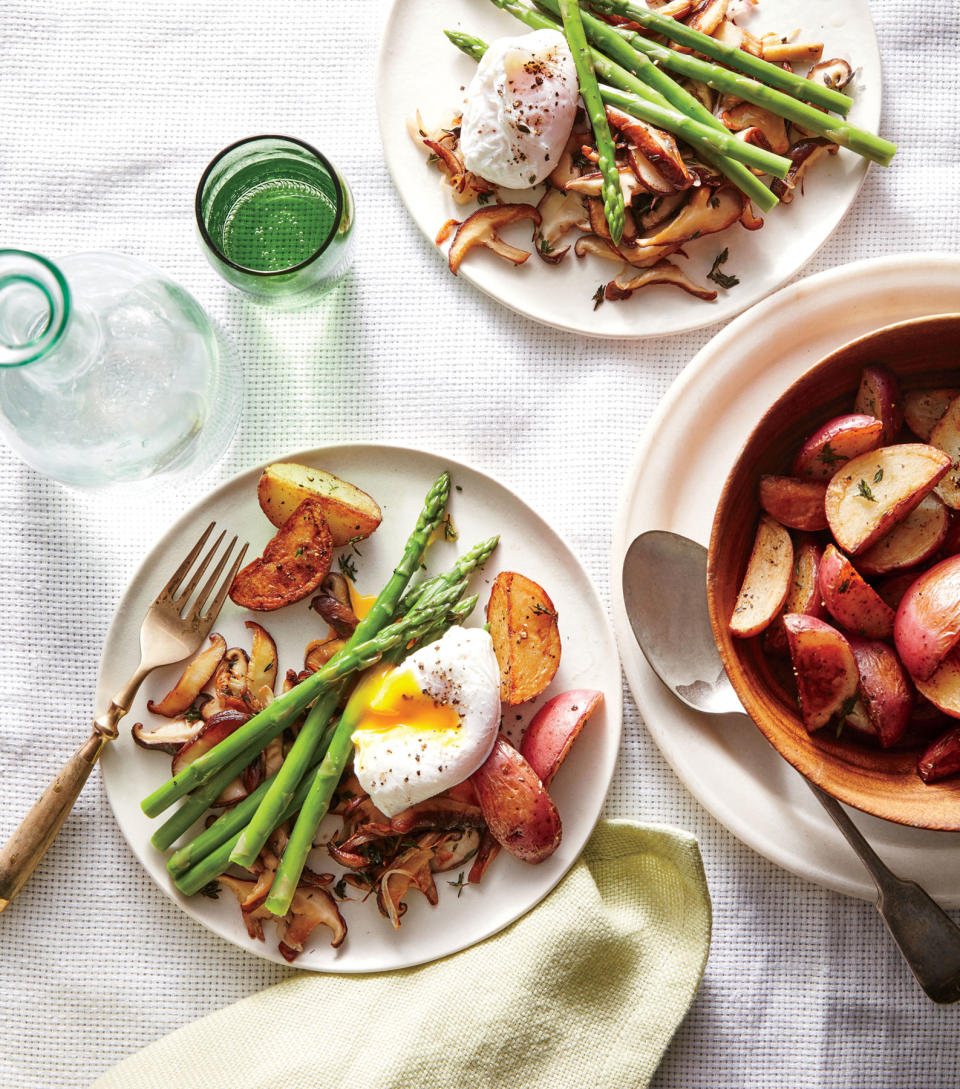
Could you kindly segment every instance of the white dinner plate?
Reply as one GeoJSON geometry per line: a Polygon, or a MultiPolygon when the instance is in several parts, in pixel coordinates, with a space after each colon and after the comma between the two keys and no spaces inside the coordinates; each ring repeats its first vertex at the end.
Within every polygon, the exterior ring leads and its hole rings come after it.
{"type": "MultiPolygon", "coordinates": [[[[949,255],[904,255],[850,264],[818,274],[782,290],[730,324],[699,352],[667,392],[645,433],[626,480],[615,525],[611,576],[614,622],[628,681],[647,727],[674,771],[699,802],[737,837],[774,862],[803,877],[837,891],[872,900],[876,891],[859,862],[801,779],[747,719],[699,715],[680,704],[652,673],[634,639],[625,611],[621,574],[625,552],[636,535],[648,529],[673,530],[706,545],[721,487],[747,437],[762,414],[791,383],[826,354],[869,331],[912,317],[960,311],[960,257],[949,255]]],[[[960,834],[918,830],[850,811],[858,826],[898,875],[917,880],[945,906],[960,906],[960,834]]]]}
{"type": "MultiPolygon", "coordinates": [[[[502,543],[472,584],[482,600],[469,624],[480,624],[493,575],[502,570],[519,570],[544,586],[558,610],[562,643],[561,665],[552,685],[534,707],[551,695],[572,688],[602,689],[605,702],[590,719],[550,789],[563,821],[563,839],[557,852],[541,865],[526,865],[503,853],[492,863],[481,884],[456,891],[446,886],[459,872],[436,876],[441,902],[434,908],[415,890],[398,932],[379,914],[373,898],[341,905],[349,936],[338,951],[329,946],[329,932],[319,927],[294,965],[318,971],[363,972],[405,967],[447,955],[493,934],[530,909],[554,887],[578,856],[600,813],[617,756],[621,726],[621,681],[615,641],[604,609],[588,577],[570,549],[536,513],[506,487],[478,471],[444,457],[406,448],[372,444],[344,444],[291,454],[283,459],[317,466],[351,481],[378,499],[384,523],[370,539],[359,544],[357,587],[363,593],[377,593],[393,570],[429,487],[443,469],[450,469],[454,485],[448,507],[460,536],[457,542],[435,541],[425,556],[431,574],[448,568],[459,552],[497,532],[502,543]]],[[[279,963],[286,963],[278,951],[274,926],[266,924],[264,943],[248,938],[234,895],[223,889],[217,901],[200,896],[185,899],[176,891],[165,869],[166,854],[152,848],[148,840],[160,822],[144,816],[139,802],[170,775],[170,757],[135,746],[129,728],[136,721],[162,721],[144,710],[147,697],[159,699],[183,669],[176,665],[150,675],[121,727],[121,735],[102,757],[104,783],[119,826],[138,859],[161,888],[192,917],[234,944],[279,963]]],[[[275,531],[260,510],[257,499],[258,466],[224,483],[180,518],[143,561],[119,605],[107,637],[98,680],[97,704],[102,709],[135,668],[139,628],[147,607],[210,519],[249,540],[257,555],[275,531]]],[[[273,613],[251,614],[227,601],[216,626],[230,644],[250,649],[244,621],[254,615],[278,642],[280,676],[289,668],[301,669],[306,643],[325,634],[326,626],[304,601],[273,613]]],[[[504,708],[504,730],[517,736],[533,708],[504,708]]],[[[320,872],[339,872],[322,847],[309,864],[320,872]]],[[[337,828],[337,818],[329,818],[325,833],[337,828]]]]}
{"type": "MultiPolygon", "coordinates": [[[[599,337],[643,337],[679,333],[733,317],[779,286],[798,270],[828,238],[854,200],[866,173],[866,161],[843,149],[837,156],[816,163],[805,185],[805,195],[768,213],[763,229],[752,233],[737,226],[684,246],[690,260],[679,262],[695,281],[713,286],[704,278],[717,254],[726,247],[730,254],[724,270],[739,277],[740,283],[709,304],[672,287],[650,287],[624,302],[608,302],[594,310],[593,293],[618,270],[616,265],[592,256],[579,261],[571,254],[557,266],[548,265],[535,255],[518,268],[484,249],[469,254],[458,275],[518,313],[557,328],[599,337]]],[[[383,32],[376,78],[376,98],[382,144],[389,171],[415,222],[431,242],[445,221],[465,215],[442,185],[438,173],[408,135],[407,122],[419,109],[429,128],[446,123],[463,108],[464,92],[477,65],[447,42],[443,29],[462,30],[487,40],[525,32],[526,26],[487,0],[395,0],[383,32]]],[[[878,46],[867,0],[761,0],[759,8],[737,20],[752,30],[788,33],[801,27],[804,36],[825,42],[824,57],[847,57],[858,71],[850,90],[854,101],[848,121],[871,131],[879,130],[881,81],[878,46]]],[[[504,232],[505,240],[530,249],[529,222],[504,232]]],[[[542,189],[514,194],[509,199],[536,202],[542,189]]],[[[463,305],[470,305],[465,288],[463,305]]]]}

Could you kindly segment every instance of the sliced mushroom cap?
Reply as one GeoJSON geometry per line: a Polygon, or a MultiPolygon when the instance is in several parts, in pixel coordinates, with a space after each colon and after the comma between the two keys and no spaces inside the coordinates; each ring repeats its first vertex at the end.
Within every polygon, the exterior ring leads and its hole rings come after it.
{"type": "Polygon", "coordinates": [[[716,299],[717,293],[692,282],[680,268],[671,262],[665,260],[640,273],[623,273],[607,284],[605,294],[608,299],[614,301],[627,298],[635,291],[647,286],[660,285],[669,285],[676,286],[704,301],[712,301],[716,299]]]}
{"type": "Polygon", "coordinates": [[[223,874],[216,880],[233,893],[241,906],[242,917],[246,927],[248,935],[255,940],[264,941],[262,920],[271,916],[262,907],[262,902],[252,909],[245,909],[244,904],[249,902],[256,886],[255,880],[239,878],[228,874],[223,874]]]}
{"type": "Polygon", "coordinates": [[[689,27],[707,35],[712,36],[725,19],[730,0],[701,0],[694,8],[689,18],[684,20],[689,27]]]}
{"type": "Polygon", "coordinates": [[[672,135],[642,121],[631,117],[622,111],[607,105],[606,114],[609,124],[618,130],[642,152],[673,185],[675,189],[688,188],[693,180],[672,135]]]}
{"type": "MultiPolygon", "coordinates": [[[[568,183],[566,187],[567,191],[586,196],[597,197],[602,194],[603,176],[600,171],[591,171],[568,183]]],[[[625,165],[618,168],[621,190],[625,206],[629,206],[635,195],[646,191],[646,187],[641,184],[637,176],[629,165],[625,165]]]]}
{"type": "Polygon", "coordinates": [[[645,154],[633,145],[628,145],[627,152],[627,160],[637,179],[648,192],[662,195],[671,194],[677,191],[677,187],[662,171],[657,168],[645,154]]]}
{"type": "Polygon", "coordinates": [[[834,58],[827,60],[821,61],[811,67],[807,74],[807,79],[820,83],[828,88],[839,91],[846,87],[854,75],[851,65],[845,60],[840,58],[834,58]]]}
{"type": "MultiPolygon", "coordinates": [[[[769,149],[778,154],[784,154],[789,147],[785,121],[770,111],[749,102],[742,102],[737,105],[723,111],[721,118],[725,126],[733,132],[739,132],[743,130],[759,129],[765,138],[769,149]]],[[[755,138],[750,142],[756,142],[755,138]]]]}
{"type": "Polygon", "coordinates": [[[202,755],[214,747],[252,717],[247,711],[229,709],[218,713],[205,721],[202,728],[193,739],[181,747],[173,757],[171,774],[174,775],[202,755]]]}
{"type": "Polygon", "coordinates": [[[146,730],[140,721],[132,726],[131,733],[134,741],[142,747],[161,751],[173,755],[185,744],[193,740],[205,725],[203,718],[198,715],[183,717],[166,722],[152,730],[146,730]]]}
{"type": "Polygon", "coordinates": [[[324,593],[313,598],[309,606],[317,612],[330,627],[338,638],[349,638],[353,633],[359,621],[349,604],[345,605],[336,598],[328,594],[324,593]]]}
{"type": "Polygon", "coordinates": [[[329,661],[337,653],[344,648],[345,641],[338,637],[321,640],[315,640],[308,644],[305,651],[305,669],[310,673],[314,673],[329,661]]]}
{"type": "Polygon", "coordinates": [[[540,214],[534,206],[526,204],[504,204],[498,206],[484,207],[470,215],[459,227],[449,250],[448,259],[450,270],[456,275],[463,259],[470,250],[478,246],[487,248],[517,265],[522,264],[530,256],[529,252],[507,244],[499,237],[498,230],[522,220],[531,220],[536,224],[540,224],[540,214]]]}
{"type": "Polygon", "coordinates": [[[480,845],[468,875],[469,884],[478,884],[481,880],[490,864],[500,851],[500,845],[489,831],[484,829],[480,845]]]}
{"type": "Polygon", "coordinates": [[[377,903],[381,913],[391,921],[395,929],[399,928],[401,918],[406,909],[403,899],[411,889],[416,888],[425,896],[431,905],[437,905],[438,896],[431,868],[435,838],[434,834],[429,834],[420,841],[420,845],[407,849],[388,866],[377,882],[377,903]]]}
{"type": "Polygon", "coordinates": [[[294,894],[288,915],[278,924],[279,950],[286,960],[292,962],[302,950],[307,939],[318,926],[325,926],[332,932],[331,947],[338,948],[348,934],[346,924],[333,897],[324,888],[299,886],[294,894]]]}
{"type": "Polygon", "coordinates": [[[460,204],[466,204],[476,200],[479,195],[494,193],[496,188],[483,178],[467,170],[459,151],[459,117],[455,118],[450,128],[431,133],[425,129],[419,110],[415,119],[408,121],[408,131],[415,142],[430,153],[431,159],[438,167],[456,202],[460,204]]]}
{"type": "Polygon", "coordinates": [[[652,202],[650,208],[640,216],[640,225],[642,230],[647,231],[664,222],[689,200],[692,190],[685,190],[660,197],[652,202]]]}
{"type": "Polygon", "coordinates": [[[245,626],[252,632],[252,647],[247,666],[245,693],[246,700],[255,710],[259,710],[267,704],[263,702],[262,691],[266,687],[272,697],[277,677],[278,659],[276,644],[271,635],[258,622],[246,621],[245,626]]]}
{"type": "Polygon", "coordinates": [[[225,710],[245,710],[247,706],[244,696],[246,691],[248,663],[247,653],[240,648],[229,648],[211,679],[212,697],[202,708],[202,715],[206,720],[225,710]]]}
{"type": "Polygon", "coordinates": [[[562,190],[567,183],[580,175],[580,169],[578,165],[579,153],[584,134],[575,127],[568,138],[564,148],[553,170],[546,180],[548,185],[562,190]]]}
{"type": "Polygon", "coordinates": [[[343,605],[349,608],[352,604],[348,580],[342,573],[331,571],[321,585],[321,590],[334,598],[343,605]]]}
{"type": "Polygon", "coordinates": [[[539,256],[548,263],[557,264],[563,259],[569,249],[569,245],[561,249],[558,245],[571,229],[589,230],[589,217],[584,203],[578,192],[565,192],[559,189],[549,188],[537,206],[541,219],[539,225],[534,227],[533,240],[539,256]]]}
{"type": "Polygon", "coordinates": [[[740,217],[740,223],[745,229],[753,231],[761,228],[764,222],[762,217],[756,213],[750,200],[745,200],[743,210],[740,217]]]}
{"type": "Polygon", "coordinates": [[[795,196],[799,187],[802,193],[802,183],[808,169],[815,161],[826,153],[835,155],[839,149],[837,145],[822,137],[801,140],[791,148],[787,155],[792,165],[785,180],[775,179],[770,188],[783,204],[790,204],[795,196]]]}
{"type": "Polygon", "coordinates": [[[771,63],[816,63],[822,58],[823,43],[796,40],[791,42],[777,35],[764,35],[762,39],[762,58],[771,63]]]}
{"type": "Polygon", "coordinates": [[[685,206],[669,221],[651,236],[639,240],[639,244],[650,246],[682,243],[688,240],[725,229],[740,218],[745,199],[742,193],[730,184],[715,190],[698,189],[685,206]]]}
{"type": "Polygon", "coordinates": [[[211,679],[223,659],[227,649],[225,640],[220,634],[215,633],[210,636],[209,645],[189,663],[171,690],[158,703],[148,700],[147,707],[150,712],[171,718],[181,715],[191,707],[202,689],[211,679]]]}

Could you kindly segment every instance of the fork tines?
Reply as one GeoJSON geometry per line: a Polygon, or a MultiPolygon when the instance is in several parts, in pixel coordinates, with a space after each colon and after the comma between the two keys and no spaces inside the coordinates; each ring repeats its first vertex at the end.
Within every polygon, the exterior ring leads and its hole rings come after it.
{"type": "MultiPolygon", "coordinates": [[[[181,585],[214,529],[216,523],[211,521],[161,592],[157,600],[166,598],[179,613],[183,611],[213,558],[216,554],[226,534],[222,531],[202,559],[186,585],[181,585]]],[[[242,545],[207,612],[201,616],[201,612],[209,596],[214,590],[239,538],[234,536],[201,589],[191,611],[200,619],[214,619],[219,612],[245,556],[248,546],[247,542],[242,545]]]]}

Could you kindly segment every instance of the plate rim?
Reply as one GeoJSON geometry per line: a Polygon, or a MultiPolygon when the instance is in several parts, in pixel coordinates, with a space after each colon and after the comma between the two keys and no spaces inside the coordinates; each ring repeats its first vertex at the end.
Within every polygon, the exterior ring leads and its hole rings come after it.
{"type": "MultiPolygon", "coordinates": [[[[474,289],[511,312],[536,323],[562,332],[605,341],[616,340],[639,341],[683,335],[722,322],[726,325],[782,288],[792,278],[802,272],[833,236],[858,200],[869,171],[877,165],[862,159],[857,172],[857,183],[833,225],[802,261],[750,296],[745,295],[742,305],[738,303],[723,316],[705,316],[665,330],[644,331],[600,330],[536,315],[511,301],[509,296],[502,296],[476,279],[466,264],[459,273],[474,289]]],[[[383,159],[396,193],[407,214],[427,242],[434,248],[434,233],[421,223],[408,204],[398,178],[394,161],[387,150],[388,144],[381,98],[386,94],[382,74],[400,7],[412,0],[391,0],[390,7],[384,19],[376,52],[374,72],[374,98],[383,159]]],[[[876,101],[876,116],[869,122],[878,132],[882,121],[883,81],[882,60],[873,12],[867,0],[857,0],[863,16],[868,19],[871,31],[865,43],[865,52],[869,52],[869,58],[862,58],[860,66],[875,72],[879,90],[876,101]]]]}
{"type": "Polygon", "coordinates": [[[461,469],[482,479],[486,485],[508,494],[531,517],[547,529],[579,574],[578,597],[589,601],[590,610],[602,619],[604,634],[617,663],[616,678],[609,691],[603,689],[610,757],[609,766],[592,804],[586,807],[590,824],[569,861],[555,872],[544,888],[509,917],[450,947],[388,964],[355,966],[338,959],[328,964],[287,963],[268,943],[245,944],[238,933],[236,941],[200,916],[171,885],[160,881],[141,856],[140,845],[128,831],[118,812],[118,802],[110,786],[113,776],[109,769],[120,757],[111,746],[105,750],[106,761],[101,770],[101,782],[115,822],[135,861],[156,888],[187,917],[218,938],[247,953],[290,969],[328,974],[360,975],[411,968],[457,953],[495,935],[535,908],[573,868],[586,842],[600,820],[619,757],[623,728],[622,678],[619,663],[619,650],[610,614],[592,578],[569,541],[512,487],[467,461],[427,446],[415,446],[391,441],[346,440],[305,448],[289,449],[269,459],[240,469],[199,497],[177,516],[136,564],[114,608],[99,658],[95,690],[95,704],[98,709],[108,705],[113,686],[105,683],[106,660],[113,644],[126,626],[139,630],[140,618],[124,619],[127,603],[153,557],[175,533],[181,532],[206,506],[275,461],[347,455],[358,450],[435,459],[454,473],[461,469]]]}
{"type": "MultiPolygon", "coordinates": [[[[769,840],[758,837],[748,817],[733,809],[719,806],[716,800],[688,781],[696,778],[661,744],[656,727],[650,729],[642,686],[630,659],[636,652],[636,641],[627,619],[622,584],[622,563],[629,543],[627,528],[631,507],[631,499],[664,421],[713,364],[715,357],[727,354],[745,328],[766,322],[773,313],[783,314],[805,296],[851,280],[861,283],[871,276],[881,277],[892,272],[913,279],[923,272],[935,272],[948,268],[960,278],[960,254],[941,250],[860,259],[827,269],[780,289],[734,319],[698,350],[686,367],[677,375],[652,414],[629,463],[620,492],[613,527],[610,556],[611,608],[623,670],[630,693],[643,719],[644,725],[667,764],[693,799],[740,842],[785,871],[828,889],[865,900],[875,900],[876,888],[866,875],[859,882],[839,873],[828,873],[802,858],[772,848],[769,840]]],[[[955,892],[938,896],[941,905],[960,908],[960,887],[955,892]]],[[[931,837],[957,835],[933,830],[911,829],[918,834],[931,837]]],[[[832,352],[864,334],[852,334],[833,345],[832,352]]],[[[805,815],[808,810],[789,806],[792,816],[805,815]]],[[[821,816],[811,794],[809,812],[821,816]]],[[[939,308],[924,312],[928,317],[940,313],[939,308]]],[[[831,834],[840,837],[832,825],[826,824],[831,834]]],[[[686,717],[696,713],[684,709],[679,713],[686,717]]],[[[886,326],[903,319],[884,321],[886,326]]],[[[792,380],[814,365],[815,360],[792,380]]],[[[669,527],[650,525],[647,529],[669,527]]],[[[868,287],[868,295],[877,289],[868,287]]]]}

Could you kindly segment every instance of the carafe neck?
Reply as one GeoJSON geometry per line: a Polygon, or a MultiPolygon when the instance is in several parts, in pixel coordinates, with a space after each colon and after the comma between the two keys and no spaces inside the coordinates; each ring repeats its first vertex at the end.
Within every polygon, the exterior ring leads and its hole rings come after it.
{"type": "Polygon", "coordinates": [[[0,248],[0,367],[16,367],[47,357],[63,341],[71,315],[71,298],[68,284],[57,266],[45,258],[25,251],[0,248]]]}

